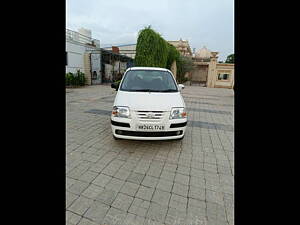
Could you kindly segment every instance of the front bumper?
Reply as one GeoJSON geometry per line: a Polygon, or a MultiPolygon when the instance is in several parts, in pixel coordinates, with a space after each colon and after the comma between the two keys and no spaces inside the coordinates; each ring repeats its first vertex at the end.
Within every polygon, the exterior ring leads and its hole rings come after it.
{"type": "MultiPolygon", "coordinates": [[[[187,122],[187,118],[170,120],[165,120],[160,123],[165,126],[165,131],[140,131],[135,128],[139,122],[138,121],[126,118],[111,117],[111,122],[112,132],[115,137],[123,139],[140,140],[167,140],[178,139],[184,136],[186,128],[187,122]]],[[[155,125],[155,123],[148,122],[147,124],[155,125]]]]}

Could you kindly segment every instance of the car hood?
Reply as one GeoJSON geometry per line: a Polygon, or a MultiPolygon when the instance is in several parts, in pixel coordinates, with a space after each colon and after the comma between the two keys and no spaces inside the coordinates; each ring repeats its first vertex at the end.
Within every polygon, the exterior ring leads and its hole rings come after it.
{"type": "Polygon", "coordinates": [[[170,111],[172,107],[185,107],[185,104],[181,95],[180,92],[171,93],[143,92],[134,92],[118,91],[118,92],[115,99],[114,106],[128,106],[131,110],[138,111],[170,111]]]}

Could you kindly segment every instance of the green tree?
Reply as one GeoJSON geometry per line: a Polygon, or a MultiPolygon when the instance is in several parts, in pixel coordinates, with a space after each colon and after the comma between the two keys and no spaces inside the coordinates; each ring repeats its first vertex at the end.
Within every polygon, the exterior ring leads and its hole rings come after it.
{"type": "Polygon", "coordinates": [[[225,63],[234,63],[234,54],[229,54],[231,55],[228,55],[226,60],[225,63]]]}
{"type": "Polygon", "coordinates": [[[183,83],[187,81],[188,79],[183,76],[188,72],[190,72],[192,71],[194,67],[192,59],[188,57],[184,56],[180,56],[178,60],[177,61],[177,78],[178,82],[183,83]]]}

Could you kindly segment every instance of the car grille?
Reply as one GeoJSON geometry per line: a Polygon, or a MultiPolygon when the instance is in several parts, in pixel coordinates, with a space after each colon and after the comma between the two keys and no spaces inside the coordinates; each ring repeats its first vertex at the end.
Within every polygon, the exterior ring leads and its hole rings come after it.
{"type": "Polygon", "coordinates": [[[136,115],[139,121],[142,122],[161,122],[163,120],[165,113],[162,111],[136,111],[136,115]]]}
{"type": "Polygon", "coordinates": [[[119,135],[129,136],[144,137],[163,137],[174,136],[178,136],[183,134],[183,132],[182,130],[178,131],[174,131],[160,132],[144,132],[134,131],[120,130],[116,130],[115,133],[119,135]]]}
{"type": "Polygon", "coordinates": [[[185,123],[175,123],[170,125],[170,128],[172,128],[185,127],[187,124],[187,122],[183,122],[185,123]]]}

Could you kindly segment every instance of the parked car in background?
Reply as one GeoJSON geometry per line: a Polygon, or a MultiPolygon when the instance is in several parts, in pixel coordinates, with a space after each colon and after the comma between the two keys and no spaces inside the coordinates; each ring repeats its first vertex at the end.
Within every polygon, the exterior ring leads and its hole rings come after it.
{"type": "Polygon", "coordinates": [[[116,84],[114,83],[110,86],[118,91],[114,103],[111,116],[111,122],[112,132],[115,139],[155,140],[182,139],[184,136],[187,123],[187,114],[185,108],[185,104],[180,92],[185,86],[181,84],[177,84],[171,71],[163,68],[147,67],[132,67],[127,69],[120,83],[116,84]]]}

